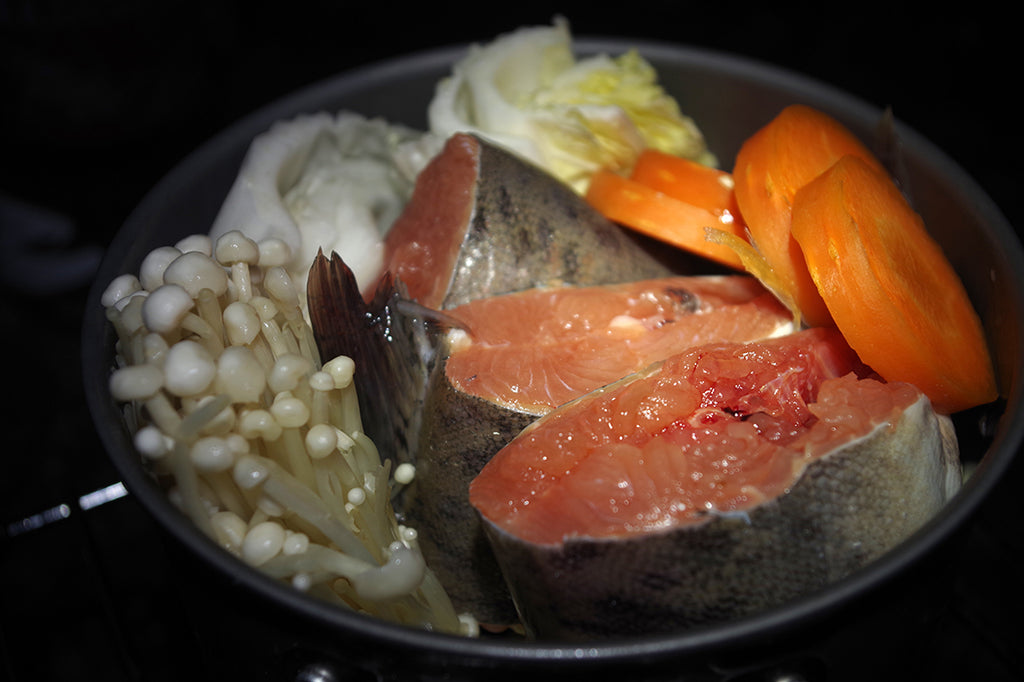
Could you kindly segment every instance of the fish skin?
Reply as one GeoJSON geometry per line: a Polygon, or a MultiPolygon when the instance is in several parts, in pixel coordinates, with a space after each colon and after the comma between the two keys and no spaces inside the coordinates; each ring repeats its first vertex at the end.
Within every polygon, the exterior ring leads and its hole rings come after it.
{"type": "Polygon", "coordinates": [[[416,477],[404,495],[403,512],[408,523],[419,530],[419,543],[425,559],[444,586],[457,610],[469,612],[481,623],[498,626],[518,623],[515,606],[475,510],[468,502],[468,486],[494,454],[540,415],[503,407],[453,388],[440,364],[431,377],[423,409],[416,477]]]}
{"type": "Polygon", "coordinates": [[[407,212],[397,220],[387,241],[386,267],[400,280],[402,264],[392,259],[391,252],[401,246],[390,241],[413,237],[437,227],[436,217],[430,213],[430,193],[440,192],[438,176],[443,176],[448,158],[466,163],[461,154],[475,154],[475,175],[471,186],[443,190],[460,196],[465,193],[472,205],[465,225],[459,225],[461,240],[446,291],[435,300],[420,300],[422,304],[446,310],[474,299],[554,284],[593,285],[648,279],[672,274],[669,265],[653,255],[621,227],[611,222],[569,187],[530,162],[501,147],[474,135],[459,133],[450,137],[442,151],[420,175],[407,212]]]}
{"type": "Polygon", "coordinates": [[[867,436],[845,444],[809,464],[788,492],[740,514],[708,514],[707,521],[620,539],[572,538],[559,545],[539,545],[521,541],[485,518],[481,519],[530,637],[574,641],[668,633],[738,619],[813,593],[856,572],[912,534],[955,494],[961,481],[957,443],[950,418],[936,414],[923,394],[894,424],[881,423],[867,436]]]}
{"type": "Polygon", "coordinates": [[[580,195],[539,168],[494,145],[477,138],[480,148],[480,174],[472,223],[463,246],[463,261],[473,262],[474,266],[457,268],[443,307],[450,308],[480,296],[481,289],[493,295],[527,289],[552,283],[586,286],[639,280],[670,275],[669,270],[631,240],[625,232],[591,207],[580,195]]]}

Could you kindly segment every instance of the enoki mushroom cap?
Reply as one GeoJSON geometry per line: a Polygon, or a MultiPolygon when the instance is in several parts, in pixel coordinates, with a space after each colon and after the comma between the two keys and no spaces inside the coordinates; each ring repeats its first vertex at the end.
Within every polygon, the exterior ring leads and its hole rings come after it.
{"type": "Polygon", "coordinates": [[[217,261],[224,265],[230,266],[236,263],[245,263],[251,265],[257,265],[260,260],[260,248],[256,242],[237,230],[233,230],[226,233],[217,240],[214,255],[217,261]]]}
{"type": "Polygon", "coordinates": [[[101,304],[107,307],[113,306],[120,301],[134,293],[142,290],[142,285],[138,278],[132,274],[121,274],[109,283],[107,287],[101,295],[101,304]]]}
{"type": "Polygon", "coordinates": [[[224,294],[228,287],[228,275],[223,266],[206,254],[196,251],[190,251],[179,256],[168,264],[164,271],[163,278],[165,284],[177,284],[186,290],[194,298],[198,298],[201,289],[209,289],[217,296],[224,294]]]}
{"type": "Polygon", "coordinates": [[[185,237],[174,245],[181,253],[193,251],[199,252],[208,256],[212,255],[212,240],[209,235],[201,234],[194,234],[185,237]]]}
{"type": "Polygon", "coordinates": [[[234,301],[224,308],[223,315],[223,322],[229,343],[236,345],[246,345],[253,342],[261,330],[261,319],[256,309],[248,303],[239,301],[234,301]]]}
{"type": "Polygon", "coordinates": [[[302,379],[313,369],[313,363],[309,359],[301,355],[290,353],[278,357],[268,377],[268,384],[275,393],[294,390],[302,379]]]}
{"type": "Polygon", "coordinates": [[[190,449],[190,458],[198,470],[211,472],[226,471],[232,468],[235,460],[235,452],[227,439],[214,436],[207,436],[197,440],[190,449]]]}
{"type": "Polygon", "coordinates": [[[254,352],[247,346],[231,346],[226,348],[217,359],[215,389],[219,393],[228,394],[235,403],[253,403],[259,401],[267,384],[266,373],[254,352]]]}
{"type": "Polygon", "coordinates": [[[190,340],[182,340],[170,347],[166,353],[164,384],[167,391],[176,396],[182,397],[195,396],[205,392],[217,375],[217,364],[207,349],[200,344],[190,340]]]}
{"type": "Polygon", "coordinates": [[[112,396],[119,401],[143,401],[149,399],[163,388],[164,380],[164,374],[159,367],[148,364],[123,367],[112,373],[109,385],[112,396]]]}
{"type": "Polygon", "coordinates": [[[183,253],[175,247],[165,246],[153,250],[144,258],[140,267],[139,278],[141,285],[148,291],[153,291],[164,284],[164,273],[168,265],[183,253]]]}
{"type": "Polygon", "coordinates": [[[291,249],[286,242],[278,238],[269,238],[259,242],[259,265],[264,268],[279,266],[285,266],[292,260],[292,253],[291,249]]]}
{"type": "Polygon", "coordinates": [[[147,329],[162,334],[168,334],[177,329],[186,315],[190,313],[194,305],[194,300],[190,293],[179,284],[164,284],[154,290],[144,300],[142,304],[142,319],[147,329]]]}

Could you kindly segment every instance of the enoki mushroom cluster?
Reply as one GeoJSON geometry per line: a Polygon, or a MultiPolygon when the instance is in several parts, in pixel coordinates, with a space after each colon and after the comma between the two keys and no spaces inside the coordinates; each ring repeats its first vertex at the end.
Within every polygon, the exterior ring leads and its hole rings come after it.
{"type": "Polygon", "coordinates": [[[292,255],[282,241],[271,239],[258,244],[239,232],[230,232],[215,242],[201,234],[150,252],[136,275],[121,275],[108,286],[102,300],[117,335],[117,367],[109,379],[113,398],[125,402],[137,449],[155,474],[166,481],[171,500],[211,538],[242,560],[301,589],[350,608],[404,624],[452,633],[477,634],[472,617],[455,613],[449,598],[419,552],[415,530],[401,524],[393,511],[391,496],[415,474],[410,465],[399,465],[394,472],[362,430],[351,359],[341,356],[322,363],[294,286],[284,266],[292,255]]]}

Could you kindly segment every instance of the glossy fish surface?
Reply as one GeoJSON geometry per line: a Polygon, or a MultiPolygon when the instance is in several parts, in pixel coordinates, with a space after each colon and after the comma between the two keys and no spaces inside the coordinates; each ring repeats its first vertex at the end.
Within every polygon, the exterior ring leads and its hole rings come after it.
{"type": "Polygon", "coordinates": [[[426,557],[458,607],[472,612],[483,622],[498,624],[516,621],[514,606],[467,495],[470,483],[492,456],[534,420],[562,404],[695,345],[717,341],[750,341],[792,331],[792,320],[787,310],[752,277],[738,276],[681,276],[594,287],[550,287],[476,300],[445,311],[457,325],[447,333],[445,351],[431,375],[425,397],[417,458],[417,479],[409,493],[406,508],[408,521],[422,531],[422,548],[426,557]]]}
{"type": "Polygon", "coordinates": [[[472,301],[447,311],[464,332],[450,335],[445,374],[456,389],[527,413],[542,414],[585,393],[612,382],[689,347],[715,341],[748,341],[792,332],[792,319],[786,309],[751,276],[681,276],[594,287],[550,287],[472,301]]]}
{"type": "Polygon", "coordinates": [[[886,384],[873,378],[835,332],[814,328],[781,338],[746,344],[714,344],[698,347],[557,409],[532,424],[489,461],[470,488],[470,502],[477,509],[527,630],[536,638],[574,640],[678,631],[749,615],[812,592],[848,575],[885,553],[925,523],[959,488],[960,472],[956,442],[949,419],[936,414],[925,397],[909,384],[886,384]]]}

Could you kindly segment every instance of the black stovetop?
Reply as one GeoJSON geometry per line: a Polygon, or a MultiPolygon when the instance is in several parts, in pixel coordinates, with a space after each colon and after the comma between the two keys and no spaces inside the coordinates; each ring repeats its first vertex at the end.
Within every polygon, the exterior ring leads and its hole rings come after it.
{"type": "MultiPolygon", "coordinates": [[[[274,11],[222,0],[150,7],[126,1],[92,4],[23,1],[0,3],[0,72],[4,77],[0,110],[0,297],[8,394],[3,411],[8,439],[0,454],[0,676],[14,680],[202,680],[211,678],[208,635],[200,624],[219,604],[192,598],[194,586],[177,569],[163,535],[130,494],[83,512],[80,497],[119,481],[95,435],[80,384],[79,337],[88,284],[100,252],[144,193],[180,158],[245,113],[281,95],[360,63],[435,45],[481,40],[517,25],[549,21],[552,6],[518,2],[518,12],[464,25],[438,20],[437,6],[402,10],[400,19],[336,3],[300,1],[274,11]],[[20,520],[47,509],[61,519],[30,531],[20,520]],[[400,26],[417,27],[408,39],[395,37],[400,26]]],[[[894,103],[897,115],[938,144],[974,176],[1018,227],[1024,223],[1019,193],[1021,134],[1010,99],[1015,83],[998,78],[999,64],[1014,52],[1009,27],[989,13],[917,17],[899,14],[898,7],[800,24],[782,9],[752,11],[729,7],[679,10],[676,3],[654,2],[640,14],[561,6],[579,35],[624,35],[680,42],[746,54],[821,78],[879,105],[894,103]]],[[[1022,547],[1024,462],[1019,459],[972,519],[953,558],[955,579],[944,585],[935,625],[919,635],[930,679],[1024,680],[1024,662],[1016,616],[1024,601],[1017,559],[1022,547]]],[[[878,679],[886,679],[884,661],[878,661],[878,679]]]]}

